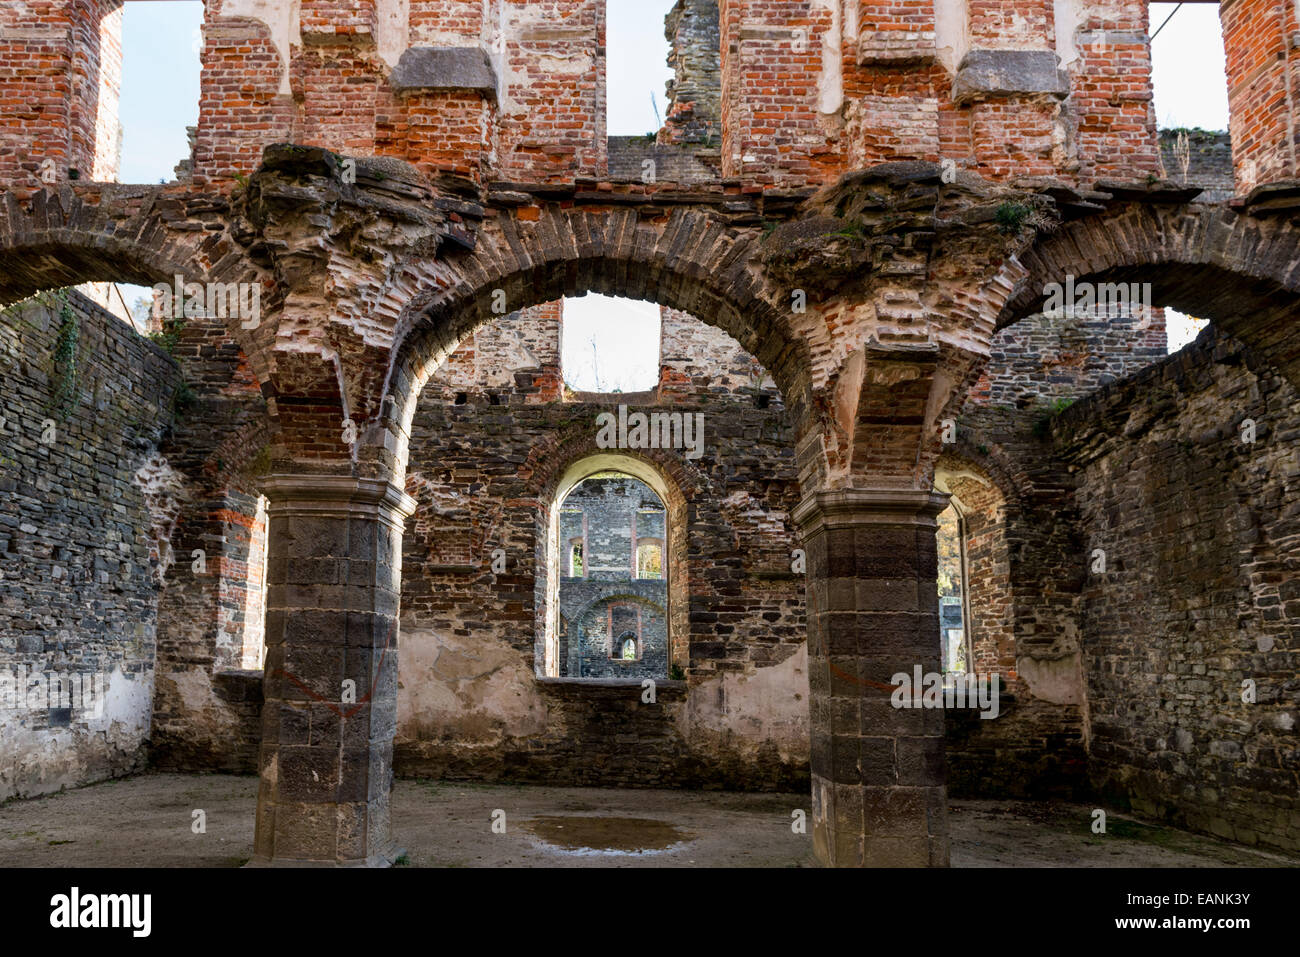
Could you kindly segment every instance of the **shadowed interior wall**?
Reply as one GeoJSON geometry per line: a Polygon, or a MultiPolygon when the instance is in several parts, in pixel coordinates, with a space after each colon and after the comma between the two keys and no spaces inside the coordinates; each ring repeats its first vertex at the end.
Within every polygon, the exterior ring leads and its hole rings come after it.
{"type": "Polygon", "coordinates": [[[1210,326],[1192,345],[1133,378],[1102,390],[1064,413],[1057,431],[1078,477],[1078,501],[1088,553],[1104,552],[1104,572],[1093,560],[1083,592],[1079,628],[1087,681],[1091,780],[1103,796],[1144,814],[1242,842],[1295,850],[1300,847],[1300,762],[1297,758],[1300,574],[1294,544],[1300,534],[1300,458],[1300,397],[1274,370],[1210,326]]]}

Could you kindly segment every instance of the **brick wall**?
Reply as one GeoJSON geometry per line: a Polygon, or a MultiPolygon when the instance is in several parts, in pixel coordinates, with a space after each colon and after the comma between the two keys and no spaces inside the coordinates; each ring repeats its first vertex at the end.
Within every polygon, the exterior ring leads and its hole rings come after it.
{"type": "Polygon", "coordinates": [[[571,181],[574,176],[602,176],[606,174],[605,9],[602,0],[545,0],[529,2],[503,0],[503,52],[501,56],[500,175],[504,180],[571,181]]]}
{"type": "Polygon", "coordinates": [[[1297,53],[1293,39],[1297,28],[1295,9],[1290,5],[1262,0],[1233,0],[1220,4],[1228,82],[1228,99],[1234,162],[1238,192],[1244,195],[1258,184],[1297,176],[1294,108],[1290,104],[1297,53]]]}
{"type": "MultiPolygon", "coordinates": [[[[829,182],[848,170],[888,160],[949,158],[994,180],[1044,174],[1087,184],[1099,178],[1142,178],[1161,169],[1151,95],[1146,3],[945,2],[811,4],[797,0],[681,0],[665,19],[674,77],[659,146],[686,148],[698,164],[758,188],[806,187],[829,182]]],[[[626,162],[609,166],[605,131],[605,8],[603,0],[456,0],[448,3],[384,0],[316,0],[296,8],[250,0],[211,0],[206,7],[194,182],[228,189],[253,170],[266,144],[289,141],[358,154],[400,157],[460,188],[477,188],[492,180],[554,182],[627,175],[626,162]]],[[[0,184],[31,191],[41,160],[54,158],[61,177],[73,166],[85,177],[111,178],[116,172],[121,0],[33,0],[0,15],[0,60],[5,108],[0,127],[0,184]]],[[[1286,93],[1294,12],[1261,0],[1235,0],[1222,6],[1238,190],[1295,174],[1294,125],[1286,93]]],[[[696,172],[692,163],[668,161],[670,176],[696,172]]]]}

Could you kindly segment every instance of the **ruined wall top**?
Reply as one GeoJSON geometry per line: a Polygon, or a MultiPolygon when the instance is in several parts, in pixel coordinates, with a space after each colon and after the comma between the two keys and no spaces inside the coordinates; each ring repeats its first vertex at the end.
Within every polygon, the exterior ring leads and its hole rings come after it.
{"type": "MultiPolygon", "coordinates": [[[[1162,173],[1152,106],[1147,4],[1139,0],[1001,4],[902,3],[885,8],[860,1],[813,5],[797,0],[679,0],[665,18],[666,56],[674,71],[659,147],[687,148],[695,159],[658,163],[657,177],[722,177],[759,189],[814,188],[850,171],[892,160],[949,161],[993,181],[1048,176],[1086,187],[1106,178],[1137,180],[1162,173]]],[[[194,189],[231,189],[258,166],[264,147],[277,142],[319,146],[347,155],[400,157],[453,191],[472,192],[494,182],[547,184],[629,177],[629,143],[611,150],[606,131],[607,42],[605,0],[302,0],[297,5],[253,0],[211,0],[205,6],[199,119],[189,171],[194,189]]],[[[0,11],[0,54],[16,67],[0,79],[5,102],[25,104],[0,116],[0,188],[29,192],[51,184],[40,175],[52,165],[56,179],[111,179],[116,171],[121,5],[111,0],[51,0],[35,12],[15,3],[0,11]]],[[[1296,174],[1278,99],[1289,65],[1266,56],[1274,31],[1256,0],[1238,0],[1224,11],[1238,187],[1296,174]]]]}
{"type": "Polygon", "coordinates": [[[671,45],[667,63],[674,68],[675,76],[667,85],[668,106],[662,139],[668,142],[704,146],[715,145],[720,138],[721,108],[721,60],[718,6],[716,0],[678,0],[666,18],[665,35],[671,45]]]}

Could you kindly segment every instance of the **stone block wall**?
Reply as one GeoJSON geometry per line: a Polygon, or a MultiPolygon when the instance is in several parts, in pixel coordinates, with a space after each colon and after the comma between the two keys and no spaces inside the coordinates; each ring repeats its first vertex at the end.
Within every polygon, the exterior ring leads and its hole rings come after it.
{"type": "Polygon", "coordinates": [[[160,451],[182,375],[175,361],[124,323],[73,291],[66,305],[19,304],[0,314],[0,363],[7,385],[0,420],[0,632],[0,798],[44,793],[138,770],[144,766],[151,725],[160,585],[172,562],[171,533],[185,495],[184,482],[160,451]]]}
{"type": "Polygon", "coordinates": [[[1195,200],[1199,202],[1224,202],[1235,196],[1231,139],[1229,133],[1195,130],[1160,130],[1160,146],[1162,163],[1168,178],[1178,184],[1202,188],[1203,192],[1195,200]],[[1179,154],[1179,135],[1185,136],[1185,152],[1179,154]]]}
{"type": "Polygon", "coordinates": [[[971,394],[971,402],[1025,409],[1081,397],[1104,385],[1120,380],[1165,357],[1167,338],[1164,311],[1154,306],[1146,316],[1118,310],[1106,316],[1066,318],[1035,315],[999,331],[990,345],[991,363],[971,394]]]}
{"type": "Polygon", "coordinates": [[[1295,546],[1300,534],[1300,458],[1300,396],[1277,372],[1210,325],[1194,344],[1127,381],[1108,386],[1064,412],[1056,432],[1078,481],[1078,505],[1089,562],[1077,627],[1086,669],[1092,782],[1101,794],[1140,813],[1245,843],[1295,850],[1300,846],[1300,698],[1295,677],[1300,670],[1300,577],[1295,546]],[[1104,552],[1104,571],[1095,561],[1098,549],[1104,552]]]}
{"type": "Polygon", "coordinates": [[[716,149],[721,139],[720,41],[718,3],[714,0],[678,0],[665,18],[665,34],[669,42],[668,64],[674,68],[674,78],[667,85],[668,105],[663,129],[659,138],[666,143],[716,149]]]}

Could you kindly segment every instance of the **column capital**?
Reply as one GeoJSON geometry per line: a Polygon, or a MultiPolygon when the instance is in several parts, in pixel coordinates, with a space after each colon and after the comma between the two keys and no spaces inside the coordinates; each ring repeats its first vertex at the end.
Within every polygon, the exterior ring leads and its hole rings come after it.
{"type": "Polygon", "coordinates": [[[271,474],[261,482],[261,489],[268,499],[268,513],[343,517],[347,515],[381,517],[403,521],[415,511],[416,501],[402,489],[387,479],[325,474],[282,474],[271,474]]]}
{"type": "Polygon", "coordinates": [[[856,525],[934,525],[936,517],[949,503],[950,495],[943,492],[896,488],[869,489],[848,488],[814,492],[804,497],[791,513],[792,520],[805,534],[826,527],[838,527],[856,525]]]}

